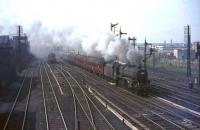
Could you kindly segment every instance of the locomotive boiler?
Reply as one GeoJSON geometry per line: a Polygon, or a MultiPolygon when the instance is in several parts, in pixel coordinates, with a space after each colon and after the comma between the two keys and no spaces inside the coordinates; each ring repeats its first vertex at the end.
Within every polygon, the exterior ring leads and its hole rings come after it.
{"type": "Polygon", "coordinates": [[[111,64],[105,64],[104,70],[104,74],[106,78],[116,83],[117,86],[120,86],[125,88],[142,96],[148,96],[150,86],[150,82],[148,79],[148,74],[146,69],[142,68],[142,66],[138,65],[140,66],[126,64],[122,64],[119,62],[116,61],[111,64]]]}
{"type": "Polygon", "coordinates": [[[67,61],[72,64],[76,65],[91,72],[104,77],[105,79],[114,83],[118,86],[121,87],[123,87],[142,96],[147,96],[149,92],[150,85],[150,81],[148,79],[148,73],[146,69],[144,69],[140,64],[139,66],[127,64],[120,63],[119,61],[115,61],[107,63],[101,58],[90,57],[81,55],[78,54],[78,55],[73,54],[68,56],[67,61]]]}

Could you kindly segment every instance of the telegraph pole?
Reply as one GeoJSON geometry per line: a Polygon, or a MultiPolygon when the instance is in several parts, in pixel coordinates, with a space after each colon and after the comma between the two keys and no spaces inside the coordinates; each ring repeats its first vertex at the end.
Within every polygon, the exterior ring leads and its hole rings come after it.
{"type": "Polygon", "coordinates": [[[200,42],[197,42],[196,53],[198,57],[198,87],[200,87],[200,42]]]}
{"type": "Polygon", "coordinates": [[[199,70],[198,75],[198,87],[200,87],[200,43],[197,44],[198,48],[198,60],[199,62],[198,65],[199,63],[198,72],[199,70]]]}
{"type": "Polygon", "coordinates": [[[147,53],[146,55],[147,51],[147,46],[146,37],[145,39],[144,52],[144,67],[146,70],[146,57],[147,53]]]}
{"type": "Polygon", "coordinates": [[[21,40],[20,42],[21,38],[21,30],[22,32],[21,27],[19,24],[18,29],[18,36],[17,40],[18,42],[18,47],[17,56],[18,62],[17,60],[18,64],[18,68],[17,66],[19,72],[20,70],[21,72],[21,40]]]}
{"type": "Polygon", "coordinates": [[[191,29],[189,25],[188,25],[184,27],[184,31],[185,43],[187,43],[187,77],[190,77],[191,79],[191,59],[190,55],[191,47],[191,30],[190,32],[191,29]]]}
{"type": "Polygon", "coordinates": [[[155,69],[155,49],[153,49],[153,54],[152,52],[153,56],[153,69],[155,69]]]}
{"type": "Polygon", "coordinates": [[[152,55],[153,51],[152,44],[151,43],[147,43],[146,41],[146,37],[145,39],[144,48],[144,61],[143,59],[144,65],[144,69],[147,69],[147,67],[146,63],[148,58],[152,55]],[[147,47],[150,46],[150,49],[148,54],[147,52],[147,47]]]}

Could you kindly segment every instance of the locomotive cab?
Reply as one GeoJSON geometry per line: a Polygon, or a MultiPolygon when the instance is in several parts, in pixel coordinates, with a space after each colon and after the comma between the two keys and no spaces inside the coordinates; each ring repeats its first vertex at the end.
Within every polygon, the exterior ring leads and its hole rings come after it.
{"type": "Polygon", "coordinates": [[[113,73],[113,78],[116,83],[118,82],[118,77],[120,73],[119,71],[120,65],[118,62],[114,62],[113,67],[112,65],[113,73]]]}
{"type": "Polygon", "coordinates": [[[137,80],[139,83],[146,82],[147,82],[148,78],[148,75],[146,70],[144,69],[139,69],[136,75],[137,75],[137,80]]]}
{"type": "Polygon", "coordinates": [[[150,84],[150,81],[148,79],[148,74],[147,70],[140,67],[139,68],[139,69],[137,73],[136,72],[137,79],[137,83],[138,81],[137,86],[137,94],[143,96],[148,96],[150,84]]]}
{"type": "Polygon", "coordinates": [[[53,64],[57,62],[56,60],[56,56],[55,53],[50,53],[47,58],[48,58],[48,62],[53,64]]]}

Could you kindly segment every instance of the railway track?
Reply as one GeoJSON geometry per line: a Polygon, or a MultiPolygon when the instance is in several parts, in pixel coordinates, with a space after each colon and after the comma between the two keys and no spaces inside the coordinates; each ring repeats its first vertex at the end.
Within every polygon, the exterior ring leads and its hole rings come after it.
{"type": "Polygon", "coordinates": [[[55,93],[54,86],[53,82],[50,77],[52,77],[48,72],[46,67],[43,62],[42,68],[43,66],[43,72],[41,68],[40,69],[40,74],[42,90],[43,100],[43,104],[45,117],[45,121],[46,123],[44,127],[46,127],[43,129],[50,130],[58,130],[56,129],[63,130],[68,130],[68,129],[63,116],[63,112],[61,110],[60,103],[59,105],[58,99],[55,93]]]}
{"type": "Polygon", "coordinates": [[[58,103],[59,101],[62,110],[64,111],[64,107],[70,107],[69,111],[68,112],[66,111],[69,115],[67,115],[63,113],[64,118],[66,121],[66,125],[69,127],[67,128],[73,130],[86,129],[92,129],[92,127],[91,123],[88,119],[88,116],[86,112],[83,108],[82,104],[79,103],[79,98],[77,101],[77,98],[73,89],[70,83],[68,86],[65,85],[68,84],[68,83],[63,75],[60,75],[60,73],[54,69],[50,69],[52,68],[47,64],[46,65],[47,67],[49,72],[52,76],[51,79],[56,81],[54,86],[56,93],[56,94],[59,98],[58,99],[58,103]],[[66,100],[67,100],[66,104],[64,104],[66,100]],[[59,87],[57,88],[56,87],[55,86],[59,87]],[[69,88],[66,88],[67,86],[69,88]],[[69,99],[64,99],[67,98],[69,99]],[[70,112],[71,114],[68,113],[70,112]],[[63,89],[64,88],[66,89],[63,89]],[[57,92],[56,90],[57,89],[57,92]]]}
{"type": "MultiPolygon", "coordinates": [[[[196,117],[198,115],[194,115],[184,109],[183,110],[176,108],[178,107],[171,106],[167,104],[158,98],[156,97],[151,97],[148,99],[137,100],[142,104],[147,104],[147,107],[150,108],[151,108],[151,110],[157,113],[161,113],[162,116],[165,117],[173,122],[177,124],[185,129],[198,129],[200,128],[199,117],[200,116],[196,117]],[[143,100],[145,101],[142,101],[143,100]]],[[[125,92],[127,96],[127,98],[130,98],[136,96],[131,93],[127,92],[125,92]],[[128,93],[130,94],[127,94],[128,93]]],[[[139,96],[138,98],[140,98],[139,96]]]]}
{"type": "Polygon", "coordinates": [[[178,81],[170,80],[167,78],[162,78],[155,76],[151,77],[151,78],[153,82],[153,83],[157,84],[155,83],[159,84],[157,83],[167,86],[169,89],[179,92],[180,90],[186,94],[197,98],[200,98],[199,96],[200,92],[198,89],[194,88],[191,89],[191,87],[190,89],[188,83],[183,83],[183,81],[178,81]]]}
{"type": "MultiPolygon", "coordinates": [[[[188,125],[187,127],[185,123],[184,125],[184,117],[179,116],[172,112],[173,111],[169,111],[165,109],[164,109],[157,104],[151,102],[150,110],[151,110],[150,114],[146,114],[149,116],[145,116],[152,122],[154,122],[155,126],[156,124],[160,124],[156,126],[162,125],[160,127],[160,129],[166,129],[170,126],[171,127],[173,127],[169,129],[172,129],[174,127],[177,129],[187,129],[187,128],[191,129],[191,127],[199,128],[199,124],[197,123],[192,124],[192,126],[190,126],[187,124],[188,125]],[[156,123],[154,120],[154,117],[156,117],[155,119],[163,119],[160,121],[165,123],[156,123]],[[155,110],[155,104],[157,107],[155,110]],[[155,113],[161,113],[159,114],[155,115],[157,114],[155,113]],[[156,112],[152,112],[155,111],[156,110],[156,112]],[[182,123],[180,122],[183,121],[182,123]],[[154,116],[151,116],[152,115],[154,116]],[[161,117],[158,117],[159,116],[161,117]],[[169,123],[166,123],[167,122],[169,123]],[[172,125],[169,125],[170,124],[172,125]],[[165,126],[166,125],[168,126],[165,126]]],[[[116,96],[116,95],[112,97],[123,97],[125,99],[127,99],[123,101],[126,102],[127,102],[126,100],[131,100],[128,102],[130,102],[132,102],[132,104],[134,104],[133,102],[133,97],[129,98],[126,96],[119,94],[121,95],[116,96]]],[[[99,93],[100,92],[105,93],[105,91],[99,88],[101,88],[102,87],[101,82],[99,85],[99,87],[95,87],[99,93]],[[101,85],[101,87],[100,86],[101,85]]],[[[141,100],[136,101],[140,103],[140,104],[144,104],[140,107],[147,108],[143,106],[147,106],[147,105],[143,103],[147,101],[141,100]]],[[[110,96],[114,91],[112,89],[108,91],[110,91],[110,96]]],[[[96,84],[92,86],[98,86],[98,84],[96,84]]],[[[118,106],[125,106],[125,104],[121,105],[118,106]]],[[[90,81],[92,76],[90,74],[90,81]]],[[[145,118],[144,116],[140,116],[140,117],[145,118]]],[[[138,104],[137,105],[132,105],[135,106],[139,105],[138,104]]],[[[98,82],[97,80],[94,82],[98,82]]],[[[123,100],[121,99],[123,98],[119,99],[119,100],[123,100]]],[[[105,90],[106,87],[104,87],[105,90]]],[[[110,89],[109,88],[109,87],[106,88],[110,89]]],[[[112,100],[112,98],[109,99],[112,100]]],[[[149,123],[152,124],[154,123],[149,123]]],[[[103,85],[105,86],[107,85],[103,85]]],[[[137,99],[136,97],[135,99],[137,99]]],[[[151,127],[150,125],[149,127],[151,127]]]]}
{"type": "Polygon", "coordinates": [[[150,69],[149,67],[148,71],[149,69],[149,74],[152,75],[158,76],[159,78],[159,76],[162,77],[166,77],[170,80],[178,81],[182,81],[187,82],[188,78],[187,76],[186,78],[186,72],[182,72],[172,71],[162,68],[163,69],[150,69]]]}
{"type": "Polygon", "coordinates": [[[87,89],[68,72],[64,71],[61,69],[57,67],[55,67],[57,68],[52,70],[57,70],[56,78],[57,77],[61,78],[57,80],[62,81],[66,81],[69,87],[74,98],[74,117],[75,119],[74,126],[75,124],[74,128],[80,130],[78,129],[83,130],[92,129],[97,130],[102,129],[107,130],[122,129],[122,128],[126,130],[131,129],[122,122],[108,112],[105,112],[106,108],[101,105],[100,103],[90,96],[87,89]],[[119,123],[114,126],[113,126],[112,123],[119,123]],[[111,122],[109,119],[108,121],[108,116],[110,116],[111,122]]]}
{"type": "MultiPolygon", "coordinates": [[[[163,112],[157,109],[157,110],[154,108],[149,109],[149,106],[148,106],[141,101],[134,99],[136,100],[131,100],[127,98],[127,95],[123,94],[116,93],[111,96],[113,97],[121,97],[120,101],[117,102],[111,98],[109,98],[109,100],[119,107],[126,111],[128,115],[134,115],[135,120],[136,119],[147,127],[147,128],[152,129],[185,129],[180,126],[174,123],[168,119],[162,116],[163,112]]],[[[97,91],[99,91],[98,88],[97,91]]],[[[133,98],[132,96],[131,98],[133,98]]]]}
{"type": "Polygon", "coordinates": [[[200,109],[200,104],[199,102],[200,98],[199,93],[200,95],[200,91],[195,87],[191,89],[188,84],[189,80],[189,78],[184,75],[186,74],[182,73],[179,73],[166,71],[150,70],[150,76],[152,79],[152,86],[154,93],[155,94],[161,98],[161,99],[170,104],[174,104],[177,107],[184,109],[193,114],[195,114],[199,115],[200,109]]]}
{"type": "Polygon", "coordinates": [[[94,119],[91,111],[91,107],[90,106],[87,98],[85,94],[79,87],[75,81],[71,78],[70,79],[68,74],[68,79],[65,74],[61,72],[61,74],[62,74],[64,78],[67,82],[68,83],[72,93],[75,99],[74,105],[75,107],[75,128],[78,129],[96,129],[96,127],[94,123],[94,119]],[[87,119],[87,124],[86,122],[87,119]]]}
{"type": "Polygon", "coordinates": [[[164,73],[164,72],[159,73],[157,72],[151,72],[152,83],[153,93],[153,94],[158,96],[161,99],[166,102],[170,104],[172,104],[179,108],[184,109],[193,114],[195,114],[199,115],[200,109],[200,104],[199,102],[200,98],[199,94],[200,94],[199,90],[196,88],[191,89],[191,88],[188,87],[188,78],[182,76],[171,72],[170,73],[168,72],[164,73]]]}
{"type": "Polygon", "coordinates": [[[160,84],[156,84],[152,83],[152,85],[154,96],[155,94],[159,97],[163,98],[180,105],[193,110],[196,111],[200,112],[200,108],[199,99],[187,94],[188,93],[181,92],[181,90],[179,90],[179,92],[174,91],[170,89],[169,90],[167,86],[165,87],[160,84]]]}
{"type": "Polygon", "coordinates": [[[188,77],[183,77],[183,75],[177,74],[170,72],[172,73],[166,72],[167,73],[161,72],[162,73],[151,71],[149,74],[149,78],[150,76],[152,80],[157,82],[158,81],[163,82],[165,83],[173,86],[180,89],[183,89],[189,93],[198,95],[200,94],[199,89],[200,88],[194,87],[193,89],[189,88],[189,83],[188,85],[189,79],[188,77]]]}
{"type": "Polygon", "coordinates": [[[54,71],[54,74],[53,71],[47,65],[46,63],[45,65],[50,76],[51,81],[54,81],[53,85],[55,93],[57,97],[57,99],[61,109],[62,112],[63,110],[63,116],[68,129],[69,130],[75,130],[78,128],[75,128],[75,114],[74,114],[77,108],[75,102],[76,102],[74,96],[71,92],[71,91],[67,86],[66,88],[66,83],[63,78],[54,71]]]}
{"type": "Polygon", "coordinates": [[[18,92],[16,96],[11,109],[6,120],[3,128],[1,129],[4,130],[26,130],[27,128],[27,120],[28,112],[30,101],[31,94],[33,83],[32,85],[33,81],[34,70],[33,67],[31,71],[30,69],[25,75],[18,92]]]}

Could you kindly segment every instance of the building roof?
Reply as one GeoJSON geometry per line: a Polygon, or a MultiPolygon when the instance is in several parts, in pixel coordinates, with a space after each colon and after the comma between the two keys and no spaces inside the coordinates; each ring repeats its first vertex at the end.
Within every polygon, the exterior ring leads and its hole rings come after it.
{"type": "Polygon", "coordinates": [[[11,46],[9,35],[0,35],[0,47],[7,47],[11,46]]]}
{"type": "MultiPolygon", "coordinates": [[[[28,44],[29,43],[28,38],[26,35],[22,35],[20,38],[20,43],[23,44],[28,44]]],[[[13,36],[13,41],[16,43],[14,44],[18,43],[19,37],[17,36],[13,36]]]]}
{"type": "MultiPolygon", "coordinates": [[[[20,38],[22,40],[28,40],[28,37],[25,35],[21,35],[20,38]]],[[[13,36],[14,41],[15,40],[18,40],[19,36],[13,36]]]]}
{"type": "Polygon", "coordinates": [[[10,41],[9,36],[10,35],[0,35],[0,44],[4,44],[9,43],[9,39],[10,41]]]}

